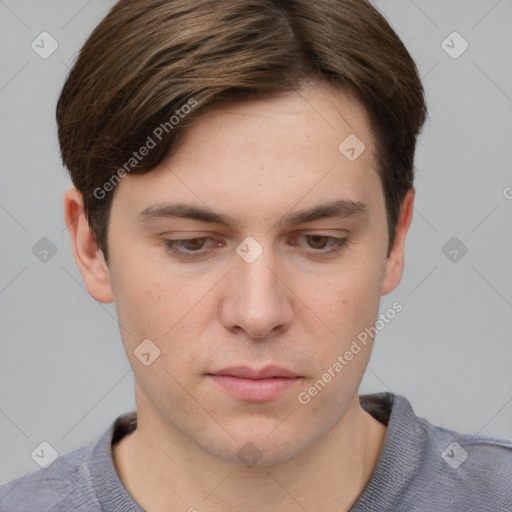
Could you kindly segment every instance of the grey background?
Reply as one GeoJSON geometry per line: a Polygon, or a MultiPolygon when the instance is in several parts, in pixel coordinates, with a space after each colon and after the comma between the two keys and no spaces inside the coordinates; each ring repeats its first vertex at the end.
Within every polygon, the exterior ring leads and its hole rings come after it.
{"type": "MultiPolygon", "coordinates": [[[[408,396],[416,412],[437,424],[465,432],[512,438],[512,199],[512,158],[510,149],[512,140],[512,0],[376,0],[375,4],[386,16],[416,60],[426,88],[430,117],[423,131],[417,153],[416,210],[407,245],[405,274],[399,288],[382,300],[383,313],[394,301],[402,302],[404,310],[379,334],[361,393],[388,390],[408,396]],[[440,45],[455,30],[470,44],[468,50],[455,60],[440,45]],[[456,236],[469,250],[454,263],[442,251],[444,245],[456,236]]],[[[114,2],[101,0],[0,1],[0,32],[2,63],[0,70],[1,146],[0,228],[1,234],[0,295],[1,334],[0,383],[0,483],[38,469],[30,454],[44,440],[62,454],[97,439],[118,414],[134,408],[133,376],[121,344],[114,306],[99,304],[87,294],[73,258],[63,216],[62,195],[71,183],[60,162],[54,118],[56,101],[74,55],[114,2]],[[30,46],[42,31],[48,31],[60,46],[48,59],[42,59],[30,46]],[[43,263],[31,250],[44,236],[51,240],[58,252],[43,263]]],[[[447,40],[453,51],[461,48],[460,42],[447,40]]]]}

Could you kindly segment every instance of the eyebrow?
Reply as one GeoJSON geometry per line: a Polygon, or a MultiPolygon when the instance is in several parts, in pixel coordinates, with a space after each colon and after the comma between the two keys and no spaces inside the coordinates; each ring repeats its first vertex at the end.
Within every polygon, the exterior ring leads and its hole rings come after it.
{"type": "MultiPolygon", "coordinates": [[[[184,203],[179,202],[175,203],[166,203],[149,206],[139,213],[138,217],[139,223],[148,224],[164,219],[173,218],[178,218],[198,220],[204,222],[217,224],[231,228],[236,228],[241,224],[236,219],[226,214],[219,212],[215,212],[205,207],[184,203]]],[[[337,200],[330,202],[318,205],[311,208],[299,211],[288,213],[277,222],[278,225],[296,225],[315,221],[320,219],[329,218],[335,218],[342,219],[350,217],[369,214],[369,210],[368,206],[362,202],[349,200],[337,200]]]]}

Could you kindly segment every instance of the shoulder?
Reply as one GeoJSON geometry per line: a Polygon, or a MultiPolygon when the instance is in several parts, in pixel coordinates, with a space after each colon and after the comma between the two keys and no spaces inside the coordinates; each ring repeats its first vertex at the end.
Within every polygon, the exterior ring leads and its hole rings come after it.
{"type": "Polygon", "coordinates": [[[467,434],[444,428],[433,424],[423,418],[417,418],[425,433],[427,441],[427,449],[435,455],[439,454],[444,466],[456,471],[450,473],[454,475],[471,474],[475,480],[487,484],[505,479],[507,479],[509,489],[512,482],[512,441],[488,436],[467,434]]]}
{"type": "Polygon", "coordinates": [[[95,506],[97,502],[89,486],[88,463],[90,459],[91,446],[85,446],[59,457],[47,469],[41,469],[0,485],[0,512],[31,512],[43,510],[50,512],[64,511],[68,507],[78,505],[80,510],[86,512],[98,510],[95,506]]]}
{"type": "Polygon", "coordinates": [[[453,469],[477,466],[481,468],[490,466],[494,468],[498,466],[502,469],[508,471],[512,471],[512,440],[474,434],[463,433],[434,424],[422,417],[416,415],[410,403],[404,396],[385,392],[377,394],[364,395],[360,398],[366,409],[376,418],[388,425],[392,440],[403,447],[409,445],[415,448],[414,454],[444,462],[447,466],[453,469]]]}
{"type": "MultiPolygon", "coordinates": [[[[15,479],[0,486],[0,512],[68,512],[72,510],[78,510],[82,512],[97,512],[103,510],[98,491],[103,490],[105,495],[111,495],[110,488],[106,488],[112,481],[112,476],[115,472],[111,458],[111,443],[117,425],[125,425],[126,419],[124,415],[117,418],[99,437],[94,443],[78,448],[66,454],[59,456],[47,467],[15,479]]],[[[121,436],[121,431],[116,433],[121,436]]]]}
{"type": "Polygon", "coordinates": [[[445,510],[470,510],[474,512],[493,510],[512,510],[512,441],[488,436],[468,434],[438,426],[415,414],[410,403],[405,397],[386,392],[361,397],[363,408],[389,427],[374,475],[353,511],[376,510],[375,503],[379,504],[379,511],[403,510],[423,512],[445,510]]]}
{"type": "Polygon", "coordinates": [[[120,481],[113,463],[111,445],[136,428],[136,410],[120,415],[100,436],[96,442],[79,448],[59,457],[47,467],[0,485],[0,512],[68,512],[72,511],[89,512],[100,512],[104,510],[117,510],[141,512],[120,481]]]}
{"type": "Polygon", "coordinates": [[[419,490],[415,500],[433,503],[445,509],[481,511],[488,510],[512,510],[512,441],[488,436],[463,433],[433,424],[424,418],[416,417],[417,424],[420,428],[424,437],[424,443],[422,453],[422,466],[419,490]]]}

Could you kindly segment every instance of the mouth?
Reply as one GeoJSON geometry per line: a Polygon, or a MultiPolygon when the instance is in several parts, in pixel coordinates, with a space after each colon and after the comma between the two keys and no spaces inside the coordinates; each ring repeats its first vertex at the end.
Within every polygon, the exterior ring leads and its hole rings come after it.
{"type": "Polygon", "coordinates": [[[243,400],[254,402],[264,402],[272,400],[278,397],[288,390],[296,386],[302,381],[303,377],[289,370],[276,366],[269,366],[259,369],[239,366],[241,367],[230,367],[206,374],[207,378],[224,391],[231,395],[243,400]]]}

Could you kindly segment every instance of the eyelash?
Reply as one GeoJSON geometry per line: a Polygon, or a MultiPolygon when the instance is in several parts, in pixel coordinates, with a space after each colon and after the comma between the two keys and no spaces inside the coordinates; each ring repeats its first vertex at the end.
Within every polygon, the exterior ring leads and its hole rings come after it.
{"type": "MultiPolygon", "coordinates": [[[[212,238],[210,237],[196,237],[194,238],[176,240],[164,239],[164,244],[167,251],[183,259],[190,259],[199,258],[206,255],[208,252],[192,251],[184,251],[178,248],[178,247],[184,243],[199,240],[207,240],[212,238]]],[[[317,237],[327,239],[332,241],[333,248],[326,250],[312,250],[313,255],[327,256],[339,253],[348,243],[348,238],[339,238],[325,235],[313,234],[306,234],[300,236],[309,237],[317,237]]]]}

